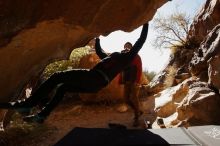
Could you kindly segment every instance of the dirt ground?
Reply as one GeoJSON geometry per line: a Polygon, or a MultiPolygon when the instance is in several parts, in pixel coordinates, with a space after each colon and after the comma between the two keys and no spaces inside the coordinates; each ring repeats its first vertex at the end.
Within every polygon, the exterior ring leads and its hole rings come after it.
{"type": "Polygon", "coordinates": [[[137,128],[142,129],[146,128],[145,126],[144,119],[148,120],[152,122],[156,116],[151,112],[154,105],[152,99],[142,99],[142,105],[144,113],[140,118],[140,126],[136,127],[132,127],[133,117],[133,112],[129,106],[127,110],[123,109],[125,107],[118,103],[116,104],[105,104],[101,103],[97,104],[86,104],[79,101],[63,101],[56,109],[48,118],[43,124],[35,124],[25,123],[21,120],[22,118],[16,113],[13,118],[15,119],[4,132],[1,132],[0,137],[0,145],[2,146],[6,145],[21,146],[52,146],[57,142],[75,127],[101,128],[109,128],[107,124],[112,123],[121,124],[125,126],[129,129],[133,129],[137,128]],[[118,109],[122,108],[123,112],[118,109]]]}

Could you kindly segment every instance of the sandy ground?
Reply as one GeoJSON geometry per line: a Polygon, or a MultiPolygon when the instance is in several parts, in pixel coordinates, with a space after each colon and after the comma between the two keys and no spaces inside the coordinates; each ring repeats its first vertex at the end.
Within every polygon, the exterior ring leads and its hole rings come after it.
{"type": "Polygon", "coordinates": [[[19,116],[15,114],[13,118],[17,120],[13,121],[6,130],[0,134],[0,145],[2,146],[6,145],[21,146],[52,146],[57,142],[75,127],[103,128],[109,128],[107,124],[112,123],[121,124],[125,126],[129,129],[136,129],[134,128],[144,129],[145,127],[144,118],[150,121],[154,121],[155,115],[151,112],[154,105],[152,99],[142,99],[142,102],[144,114],[140,118],[140,126],[136,127],[132,127],[133,117],[133,112],[129,106],[126,112],[119,112],[118,110],[121,106],[121,104],[109,104],[107,105],[102,103],[96,104],[85,104],[79,101],[78,102],[72,101],[63,101],[56,109],[48,118],[43,124],[36,124],[24,123],[19,116]]]}

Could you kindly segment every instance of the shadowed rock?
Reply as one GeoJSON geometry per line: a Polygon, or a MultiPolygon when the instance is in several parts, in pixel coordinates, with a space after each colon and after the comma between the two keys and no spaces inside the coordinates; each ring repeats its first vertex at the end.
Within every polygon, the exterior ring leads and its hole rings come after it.
{"type": "Polygon", "coordinates": [[[20,91],[27,82],[34,76],[40,74],[46,65],[54,60],[67,58],[73,48],[83,46],[88,43],[89,40],[102,34],[106,35],[111,32],[116,30],[131,31],[147,21],[151,20],[157,9],[164,4],[167,0],[129,0],[131,1],[123,0],[119,1],[115,0],[110,0],[106,1],[102,0],[55,0],[57,1],[49,0],[35,0],[31,1],[27,0],[2,0],[0,3],[0,70],[0,101],[8,101],[17,96],[20,91]]]}

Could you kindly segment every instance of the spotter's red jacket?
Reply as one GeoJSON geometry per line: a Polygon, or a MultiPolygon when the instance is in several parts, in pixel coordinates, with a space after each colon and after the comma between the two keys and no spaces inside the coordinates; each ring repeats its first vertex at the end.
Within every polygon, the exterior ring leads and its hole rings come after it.
{"type": "Polygon", "coordinates": [[[131,82],[135,83],[139,83],[141,82],[142,70],[142,62],[140,56],[139,57],[138,53],[132,61],[131,64],[120,73],[119,78],[119,84],[123,84],[128,81],[131,82]]]}

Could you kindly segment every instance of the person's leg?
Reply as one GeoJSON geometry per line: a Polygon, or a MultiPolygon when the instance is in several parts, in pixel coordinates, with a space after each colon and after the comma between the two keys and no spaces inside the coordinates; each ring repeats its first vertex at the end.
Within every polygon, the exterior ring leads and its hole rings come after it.
{"type": "Polygon", "coordinates": [[[124,83],[124,90],[123,94],[125,103],[128,103],[126,104],[130,105],[129,102],[129,101],[130,87],[128,83],[124,83]]]}
{"type": "Polygon", "coordinates": [[[134,112],[134,121],[133,126],[138,126],[139,124],[139,116],[143,113],[140,108],[139,93],[140,88],[139,87],[137,84],[133,83],[132,84],[131,82],[130,87],[131,91],[130,89],[129,103],[132,108],[134,112]]]}
{"type": "Polygon", "coordinates": [[[94,72],[85,71],[81,70],[83,71],[76,71],[71,73],[71,75],[67,75],[69,76],[65,78],[69,80],[64,82],[66,83],[62,83],[58,85],[57,84],[56,92],[53,98],[46,105],[37,115],[31,115],[24,118],[25,121],[32,122],[38,122],[40,123],[44,121],[44,120],[59,103],[63,98],[66,91],[67,92],[82,92],[86,93],[96,91],[101,88],[106,84],[104,84],[101,82],[98,81],[101,79],[98,74],[94,73],[94,72]]]}
{"type": "Polygon", "coordinates": [[[58,85],[56,89],[56,92],[54,96],[45,106],[38,114],[34,115],[26,116],[24,119],[24,121],[31,122],[35,122],[42,123],[51,112],[60,102],[62,100],[67,89],[67,86],[64,84],[62,83],[58,85]]]}
{"type": "Polygon", "coordinates": [[[58,72],[56,73],[55,73],[39,86],[35,91],[30,97],[23,100],[19,100],[15,102],[11,102],[13,108],[29,108],[35,106],[44,98],[49,95],[49,94],[58,84],[62,82],[62,76],[66,75],[65,74],[65,72],[58,72]]]}
{"type": "MultiPolygon", "coordinates": [[[[23,100],[19,100],[15,102],[12,102],[6,106],[8,106],[8,108],[29,108],[35,106],[44,98],[49,95],[49,94],[58,84],[63,83],[74,82],[74,84],[80,84],[80,81],[82,81],[84,75],[85,76],[87,74],[88,70],[69,70],[71,71],[67,71],[57,72],[55,73],[39,86],[32,94],[29,98],[23,100]]],[[[1,108],[1,104],[0,106],[1,108]]]]}
{"type": "Polygon", "coordinates": [[[107,85],[108,83],[102,75],[98,72],[94,70],[87,70],[83,69],[85,70],[72,70],[53,74],[51,77],[42,84],[40,86],[28,99],[22,101],[20,100],[15,102],[7,103],[0,103],[0,108],[13,108],[15,109],[28,108],[32,107],[38,104],[39,101],[50,93],[58,84],[63,83],[67,84],[71,86],[71,91],[69,92],[78,92],[87,93],[96,92],[107,85]]]}
{"type": "Polygon", "coordinates": [[[133,100],[134,96],[133,98],[134,95],[133,90],[134,90],[133,88],[133,84],[130,82],[126,82],[124,86],[124,93],[126,101],[126,102],[132,109],[134,113],[134,117],[133,126],[138,126],[139,122],[138,124],[137,115],[137,113],[136,115],[137,111],[133,100]]]}

